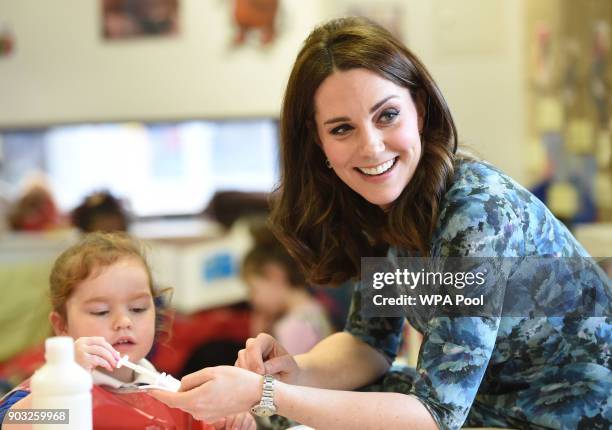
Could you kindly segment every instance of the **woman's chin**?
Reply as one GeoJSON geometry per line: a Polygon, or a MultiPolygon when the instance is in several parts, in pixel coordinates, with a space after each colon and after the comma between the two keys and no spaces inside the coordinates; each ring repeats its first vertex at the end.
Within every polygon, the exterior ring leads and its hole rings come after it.
{"type": "Polygon", "coordinates": [[[370,203],[379,207],[383,210],[386,211],[391,207],[393,202],[399,197],[394,194],[388,193],[390,194],[381,194],[362,196],[366,200],[370,203]]]}

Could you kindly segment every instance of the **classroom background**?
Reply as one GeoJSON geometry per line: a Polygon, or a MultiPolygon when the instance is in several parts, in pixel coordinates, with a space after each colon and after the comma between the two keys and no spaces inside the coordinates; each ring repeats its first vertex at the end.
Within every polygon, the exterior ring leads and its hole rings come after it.
{"type": "MultiPolygon", "coordinates": [[[[0,297],[0,381],[5,392],[41,364],[42,341],[49,335],[47,281],[52,261],[84,231],[112,226],[124,228],[147,243],[156,284],[174,287],[172,337],[156,346],[151,358],[159,370],[178,375],[191,366],[226,361],[229,344],[240,344],[251,334],[252,314],[248,292],[239,272],[242,258],[253,244],[252,228],[266,218],[268,196],[278,181],[278,120],[284,87],[301,42],[317,23],[343,15],[365,15],[388,27],[422,59],[445,94],[457,124],[461,143],[532,190],[573,232],[595,258],[612,255],[612,56],[611,47],[612,3],[608,0],[429,0],[53,0],[0,0],[0,297]],[[91,221],[102,212],[104,220],[91,221]]],[[[312,287],[310,292],[324,307],[335,330],[341,329],[351,288],[345,285],[330,289],[312,287]]],[[[418,342],[403,348],[402,359],[414,363],[418,342]]]]}

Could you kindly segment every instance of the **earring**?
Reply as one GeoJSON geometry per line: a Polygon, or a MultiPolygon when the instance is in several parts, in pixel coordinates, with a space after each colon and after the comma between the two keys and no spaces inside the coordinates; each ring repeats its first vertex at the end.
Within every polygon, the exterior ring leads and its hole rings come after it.
{"type": "Polygon", "coordinates": [[[327,158],[325,162],[325,163],[327,167],[327,168],[331,169],[332,167],[330,162],[327,158]]]}

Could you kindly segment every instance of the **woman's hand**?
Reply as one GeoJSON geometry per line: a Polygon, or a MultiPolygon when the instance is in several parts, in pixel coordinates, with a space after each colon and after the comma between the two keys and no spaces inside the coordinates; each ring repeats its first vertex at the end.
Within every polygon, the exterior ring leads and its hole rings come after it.
{"type": "Polygon", "coordinates": [[[116,367],[117,362],[120,358],[120,354],[102,337],[80,337],[75,342],[75,361],[82,367],[90,372],[97,367],[102,367],[112,372],[116,367]]]}
{"type": "Polygon", "coordinates": [[[280,380],[287,383],[296,384],[299,377],[300,369],[293,356],[288,353],[278,341],[268,334],[262,333],[255,338],[251,338],[246,341],[246,348],[239,351],[237,360],[235,366],[252,371],[261,375],[266,374],[273,374],[280,380]]]}
{"type": "Polygon", "coordinates": [[[217,427],[220,430],[256,430],[256,423],[252,415],[248,412],[244,412],[239,414],[228,417],[225,418],[223,426],[217,427]]]}
{"type": "Polygon", "coordinates": [[[171,407],[179,408],[189,413],[196,419],[211,423],[218,421],[224,417],[228,417],[248,411],[251,407],[260,401],[263,383],[261,376],[240,368],[229,366],[221,366],[204,369],[181,378],[181,390],[177,393],[154,390],[149,391],[150,395],[171,407]]]}

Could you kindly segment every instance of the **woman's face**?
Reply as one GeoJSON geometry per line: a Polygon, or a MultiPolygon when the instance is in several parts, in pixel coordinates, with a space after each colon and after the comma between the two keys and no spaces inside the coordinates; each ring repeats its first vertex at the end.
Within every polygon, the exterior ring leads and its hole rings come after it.
{"type": "Polygon", "coordinates": [[[323,150],[333,169],[340,179],[369,202],[385,209],[396,200],[413,176],[421,154],[421,144],[419,132],[422,127],[422,119],[408,90],[366,69],[359,68],[346,71],[337,71],[325,79],[316,92],[314,97],[317,131],[323,150]]]}

